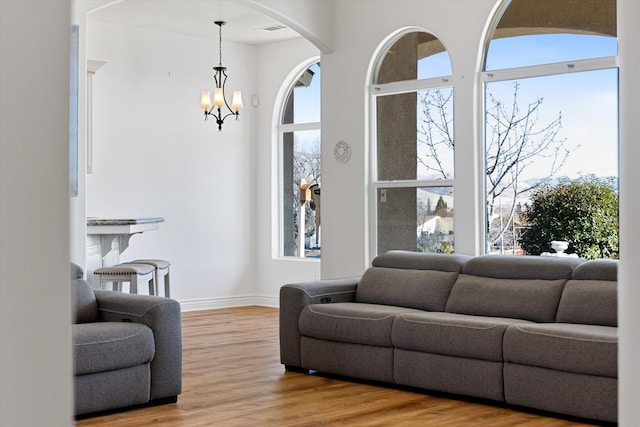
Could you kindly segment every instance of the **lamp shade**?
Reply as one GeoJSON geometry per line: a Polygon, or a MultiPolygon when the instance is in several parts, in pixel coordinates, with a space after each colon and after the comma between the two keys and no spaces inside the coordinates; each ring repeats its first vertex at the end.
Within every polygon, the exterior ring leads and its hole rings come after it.
{"type": "Polygon", "coordinates": [[[214,106],[219,107],[223,105],[224,105],[225,101],[223,92],[222,88],[216,88],[214,92],[213,103],[214,106]]]}
{"type": "Polygon", "coordinates": [[[234,110],[238,111],[238,110],[243,108],[243,103],[242,98],[241,91],[233,91],[232,103],[231,108],[234,110]]]}
{"type": "Polygon", "coordinates": [[[212,105],[211,100],[211,96],[210,91],[206,90],[202,92],[200,104],[200,107],[206,110],[208,110],[212,105]]]}

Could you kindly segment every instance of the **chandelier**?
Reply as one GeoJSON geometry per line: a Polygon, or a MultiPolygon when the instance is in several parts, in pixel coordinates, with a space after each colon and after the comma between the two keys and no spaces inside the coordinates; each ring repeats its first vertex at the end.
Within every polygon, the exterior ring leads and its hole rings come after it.
{"type": "Polygon", "coordinates": [[[220,132],[225,119],[233,114],[238,121],[239,111],[243,106],[241,91],[233,91],[231,106],[230,107],[224,93],[227,77],[226,68],[222,64],[222,26],[227,23],[224,21],[215,21],[214,23],[219,26],[219,65],[212,68],[215,72],[214,77],[215,83],[215,87],[212,100],[210,91],[206,90],[202,92],[200,107],[204,109],[205,121],[211,116],[215,119],[218,126],[220,132]],[[223,106],[226,106],[227,113],[223,115],[223,106]]]}

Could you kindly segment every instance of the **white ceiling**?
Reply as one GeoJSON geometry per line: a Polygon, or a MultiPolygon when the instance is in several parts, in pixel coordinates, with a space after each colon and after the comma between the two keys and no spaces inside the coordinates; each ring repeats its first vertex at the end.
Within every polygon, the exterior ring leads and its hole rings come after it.
{"type": "Polygon", "coordinates": [[[256,45],[301,37],[298,33],[288,28],[284,28],[270,31],[265,28],[284,26],[280,22],[264,14],[236,1],[230,0],[120,0],[98,9],[88,14],[88,20],[133,26],[147,29],[177,33],[185,35],[218,39],[218,27],[213,22],[219,20],[228,22],[222,29],[223,40],[256,45]]]}

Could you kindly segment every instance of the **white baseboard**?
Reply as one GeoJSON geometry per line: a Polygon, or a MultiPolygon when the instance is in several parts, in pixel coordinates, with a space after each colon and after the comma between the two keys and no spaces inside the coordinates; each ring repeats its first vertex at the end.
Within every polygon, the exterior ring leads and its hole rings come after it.
{"type": "Polygon", "coordinates": [[[179,300],[182,312],[216,309],[234,307],[251,306],[253,305],[279,308],[279,301],[278,297],[252,295],[250,296],[228,297],[209,298],[185,300],[179,300]]]}

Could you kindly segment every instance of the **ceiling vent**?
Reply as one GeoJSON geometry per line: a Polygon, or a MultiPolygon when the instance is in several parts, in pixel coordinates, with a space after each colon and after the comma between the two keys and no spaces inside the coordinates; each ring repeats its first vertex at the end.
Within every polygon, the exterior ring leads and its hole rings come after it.
{"type": "Polygon", "coordinates": [[[263,28],[264,31],[268,31],[270,32],[286,29],[287,27],[283,25],[274,25],[272,26],[271,26],[263,28]]]}

